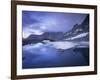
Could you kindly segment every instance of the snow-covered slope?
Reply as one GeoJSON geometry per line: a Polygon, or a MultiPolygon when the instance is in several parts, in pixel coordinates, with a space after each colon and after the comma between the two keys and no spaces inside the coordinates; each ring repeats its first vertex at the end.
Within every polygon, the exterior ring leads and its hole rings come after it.
{"type": "Polygon", "coordinates": [[[86,33],[82,33],[73,37],[71,37],[63,40],[72,40],[84,37],[88,35],[89,33],[87,31],[86,33]]]}

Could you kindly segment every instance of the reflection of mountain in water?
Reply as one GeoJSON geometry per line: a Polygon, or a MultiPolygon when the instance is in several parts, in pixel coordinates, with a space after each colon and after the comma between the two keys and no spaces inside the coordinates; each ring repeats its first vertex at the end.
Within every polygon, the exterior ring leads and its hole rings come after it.
{"type": "Polygon", "coordinates": [[[68,48],[70,46],[75,43],[71,43],[71,45],[69,43],[68,47],[67,47],[65,47],[69,49],[60,50],[62,49],[55,49],[57,48],[52,45],[48,43],[46,44],[40,43],[36,43],[38,44],[32,44],[23,46],[23,69],[34,68],[40,68],[55,67],[61,67],[76,66],[88,66],[89,64],[89,53],[88,55],[89,51],[89,48],[85,47],[84,48],[82,47],[83,48],[79,47],[75,48],[76,47],[72,48],[70,47],[70,49],[68,48]]]}
{"type": "Polygon", "coordinates": [[[61,32],[45,32],[44,34],[40,35],[33,35],[33,34],[28,37],[29,38],[23,39],[23,69],[30,68],[37,68],[54,67],[58,67],[75,66],[85,66],[89,65],[89,15],[87,16],[86,17],[81,24],[75,24],[71,30],[65,33],[61,32]]]}

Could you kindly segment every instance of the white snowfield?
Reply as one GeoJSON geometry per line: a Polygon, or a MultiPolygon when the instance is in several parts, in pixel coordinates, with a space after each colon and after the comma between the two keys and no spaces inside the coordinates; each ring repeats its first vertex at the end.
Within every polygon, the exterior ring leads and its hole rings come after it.
{"type": "Polygon", "coordinates": [[[42,48],[45,46],[51,46],[57,49],[60,49],[65,50],[70,49],[75,47],[76,48],[81,48],[88,47],[89,46],[89,42],[84,41],[78,42],[64,41],[60,41],[52,42],[48,41],[46,42],[45,40],[45,44],[43,43],[29,44],[22,47],[27,50],[31,50],[39,48],[41,49],[42,48]]]}
{"type": "MultiPolygon", "coordinates": [[[[57,49],[63,49],[63,50],[72,48],[77,47],[87,47],[89,44],[89,42],[76,42],[64,41],[59,41],[55,42],[49,42],[49,44],[53,44],[51,45],[57,49]]],[[[47,44],[47,43],[46,42],[46,44],[47,44]]]]}
{"type": "Polygon", "coordinates": [[[87,41],[79,41],[81,42],[77,41],[66,41],[68,40],[74,40],[75,39],[84,37],[88,35],[89,33],[87,31],[86,33],[82,33],[76,36],[70,38],[64,39],[65,41],[58,41],[52,42],[48,40],[46,40],[42,41],[46,44],[50,44],[57,49],[64,49],[62,50],[66,49],[69,49],[75,47],[88,47],[89,46],[89,42],[87,41]]]}
{"type": "Polygon", "coordinates": [[[26,45],[22,48],[28,47],[27,48],[27,49],[31,49],[29,48],[34,49],[39,48],[45,46],[51,46],[57,49],[61,49],[64,50],[72,48],[76,47],[74,48],[78,48],[81,47],[79,48],[89,47],[89,41],[68,41],[66,40],[71,40],[84,37],[88,35],[90,33],[86,32],[88,33],[83,33],[78,35],[74,37],[68,38],[64,41],[57,41],[53,42],[49,40],[45,40],[39,43],[26,45]]]}
{"type": "Polygon", "coordinates": [[[62,50],[66,49],[69,49],[74,47],[78,44],[76,43],[64,41],[60,42],[61,41],[57,42],[51,42],[48,44],[53,44],[51,45],[57,49],[64,49],[62,50]]]}
{"type": "Polygon", "coordinates": [[[84,37],[88,35],[89,33],[87,31],[86,33],[82,33],[73,37],[71,37],[63,40],[74,40],[75,39],[84,37]]]}

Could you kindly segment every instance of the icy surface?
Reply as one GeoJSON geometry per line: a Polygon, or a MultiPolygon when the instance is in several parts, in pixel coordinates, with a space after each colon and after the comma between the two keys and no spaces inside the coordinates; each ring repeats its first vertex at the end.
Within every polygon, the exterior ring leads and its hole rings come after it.
{"type": "Polygon", "coordinates": [[[46,46],[48,44],[53,46],[54,48],[59,49],[69,49],[75,47],[81,47],[79,46],[83,47],[81,46],[85,47],[89,46],[89,42],[87,41],[76,42],[68,41],[62,41],[50,42],[49,41],[45,42],[46,46]]]}
{"type": "Polygon", "coordinates": [[[76,47],[88,47],[89,46],[89,42],[87,41],[88,42],[84,41],[79,42],[65,41],[60,41],[52,42],[48,41],[44,43],[45,44],[41,43],[31,44],[23,46],[23,48],[26,48],[26,50],[33,48],[32,49],[34,48],[47,47],[47,46],[57,48],[55,49],[60,49],[64,50],[76,47]]]}

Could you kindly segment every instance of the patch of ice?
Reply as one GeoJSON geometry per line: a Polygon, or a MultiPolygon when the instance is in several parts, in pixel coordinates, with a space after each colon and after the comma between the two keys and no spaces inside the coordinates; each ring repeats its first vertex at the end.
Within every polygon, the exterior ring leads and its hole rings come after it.
{"type": "Polygon", "coordinates": [[[58,41],[58,42],[50,42],[50,44],[53,44],[51,45],[57,49],[67,49],[75,47],[77,44],[77,43],[70,42],[64,41],[60,41],[62,42],[58,41]]]}
{"type": "Polygon", "coordinates": [[[38,48],[44,45],[42,44],[44,43],[38,43],[36,44],[31,44],[23,46],[23,48],[28,49],[38,48]]]}

